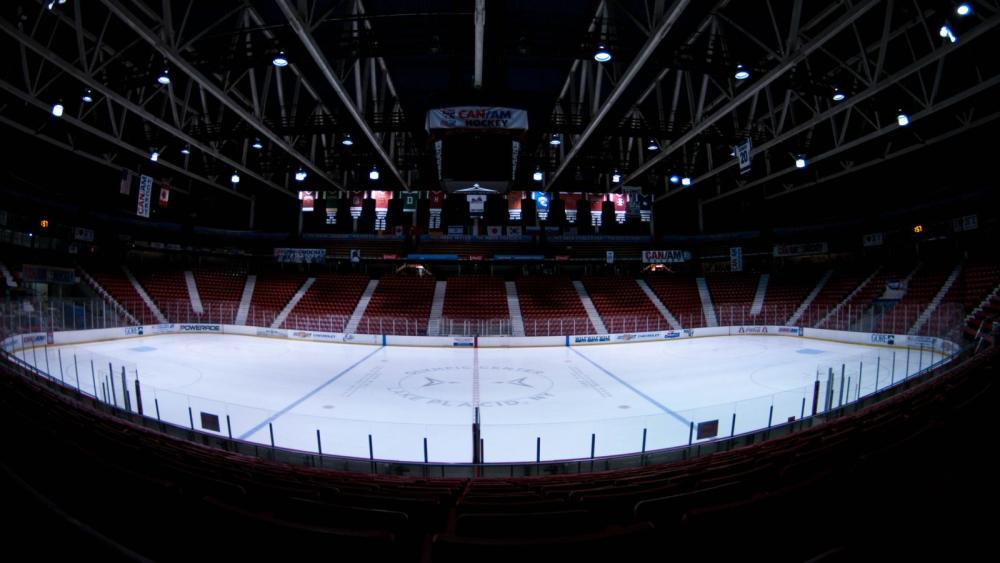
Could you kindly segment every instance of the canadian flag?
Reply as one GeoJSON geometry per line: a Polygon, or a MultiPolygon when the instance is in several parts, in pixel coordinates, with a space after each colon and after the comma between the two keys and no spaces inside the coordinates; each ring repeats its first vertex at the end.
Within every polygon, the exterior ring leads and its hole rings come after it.
{"type": "Polygon", "coordinates": [[[170,185],[168,181],[165,180],[160,182],[159,201],[159,207],[167,207],[169,202],[170,189],[170,185]]]}

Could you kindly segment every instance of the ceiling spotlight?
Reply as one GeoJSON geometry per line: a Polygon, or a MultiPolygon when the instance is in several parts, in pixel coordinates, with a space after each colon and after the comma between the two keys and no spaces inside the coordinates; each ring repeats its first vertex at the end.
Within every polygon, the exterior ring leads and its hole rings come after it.
{"type": "Polygon", "coordinates": [[[52,115],[56,117],[61,117],[64,111],[64,107],[60,101],[52,106],[51,111],[52,115]]]}
{"type": "Polygon", "coordinates": [[[841,91],[837,88],[835,87],[832,99],[837,102],[842,101],[846,98],[846,95],[841,91]]]}
{"type": "Polygon", "coordinates": [[[377,181],[379,179],[380,175],[380,174],[377,168],[377,167],[372,166],[374,167],[369,171],[369,179],[373,181],[377,181]]]}
{"type": "Polygon", "coordinates": [[[659,148],[658,144],[655,139],[650,139],[650,140],[646,148],[650,151],[655,151],[659,150],[659,148]]]}
{"type": "Polygon", "coordinates": [[[307,175],[307,173],[301,168],[296,172],[294,177],[296,181],[301,182],[302,182],[306,179],[307,175]]]}
{"type": "Polygon", "coordinates": [[[352,138],[350,134],[344,134],[344,135],[341,141],[341,144],[345,146],[352,146],[354,143],[352,138]]]}
{"type": "Polygon", "coordinates": [[[156,162],[158,161],[159,156],[159,152],[158,152],[154,150],[154,151],[151,152],[149,157],[151,161],[156,162]]]}
{"type": "Polygon", "coordinates": [[[738,80],[744,80],[750,77],[750,73],[744,68],[742,64],[737,64],[735,73],[734,78],[738,80]]]}
{"type": "Polygon", "coordinates": [[[612,173],[611,180],[614,183],[620,183],[622,178],[621,175],[617,169],[612,173]]]}
{"type": "Polygon", "coordinates": [[[238,184],[240,181],[240,177],[237,172],[236,173],[235,170],[230,179],[232,184],[238,184]]]}
{"type": "Polygon", "coordinates": [[[952,43],[957,43],[957,37],[947,24],[943,24],[939,30],[940,37],[947,39],[952,43]]]}
{"type": "Polygon", "coordinates": [[[264,147],[263,146],[259,138],[256,138],[254,143],[250,146],[254,149],[256,150],[260,150],[264,147]]]}
{"type": "Polygon", "coordinates": [[[81,99],[85,103],[89,103],[93,102],[92,92],[91,89],[86,89],[81,99]]]}
{"type": "Polygon", "coordinates": [[[533,181],[538,182],[542,182],[543,180],[543,173],[540,168],[541,167],[536,167],[536,169],[533,173],[532,177],[533,181]]]}
{"type": "Polygon", "coordinates": [[[561,145],[561,135],[557,133],[552,135],[550,139],[549,144],[553,146],[557,146],[561,145]]]}
{"type": "Polygon", "coordinates": [[[690,177],[684,176],[680,181],[681,185],[686,187],[691,185],[692,181],[690,177]]]}
{"type": "Polygon", "coordinates": [[[272,62],[275,67],[286,67],[289,63],[287,59],[283,50],[280,50],[277,55],[273,58],[272,62]]]}
{"type": "Polygon", "coordinates": [[[897,117],[897,122],[899,126],[904,127],[909,125],[910,121],[908,115],[900,111],[897,117]]]}
{"type": "Polygon", "coordinates": [[[956,14],[963,17],[968,15],[972,13],[972,9],[970,5],[966,3],[961,3],[956,9],[956,14]]]}
{"type": "Polygon", "coordinates": [[[612,54],[604,44],[599,44],[594,54],[594,60],[601,63],[609,62],[612,58],[612,54]]]}
{"type": "Polygon", "coordinates": [[[806,167],[807,163],[806,159],[805,159],[804,155],[798,155],[795,160],[795,164],[796,168],[800,169],[804,169],[806,167]]]}
{"type": "Polygon", "coordinates": [[[186,146],[180,150],[180,153],[183,155],[189,155],[191,151],[190,150],[188,146],[186,146]]]}
{"type": "Polygon", "coordinates": [[[670,183],[675,184],[679,184],[681,180],[681,179],[678,175],[674,174],[669,177],[669,179],[670,183]]]}
{"type": "Polygon", "coordinates": [[[168,85],[172,82],[169,76],[169,69],[165,68],[157,79],[157,82],[162,85],[168,85]]]}

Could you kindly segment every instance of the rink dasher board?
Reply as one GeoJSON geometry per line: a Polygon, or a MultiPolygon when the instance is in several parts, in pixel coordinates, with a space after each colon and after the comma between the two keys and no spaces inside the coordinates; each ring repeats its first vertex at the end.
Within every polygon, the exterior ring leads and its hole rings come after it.
{"type": "Polygon", "coordinates": [[[514,348],[519,347],[584,346],[654,342],[718,336],[740,336],[755,337],[778,336],[820,340],[893,349],[914,349],[935,350],[948,355],[959,352],[960,346],[954,342],[934,337],[841,331],[811,328],[763,325],[745,326],[709,327],[690,329],[597,335],[581,335],[534,337],[446,337],[352,334],[234,325],[199,323],[165,323],[160,324],[88,330],[26,333],[5,338],[0,344],[7,352],[35,347],[83,343],[156,336],[166,334],[227,334],[317,342],[363,345],[459,348],[514,348]]]}

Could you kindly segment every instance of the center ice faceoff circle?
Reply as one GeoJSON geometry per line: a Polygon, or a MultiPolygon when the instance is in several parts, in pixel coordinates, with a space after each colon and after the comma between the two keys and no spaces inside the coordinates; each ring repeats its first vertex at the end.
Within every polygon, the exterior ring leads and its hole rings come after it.
{"type": "Polygon", "coordinates": [[[475,367],[467,366],[438,366],[406,371],[397,384],[387,388],[391,393],[404,400],[443,407],[476,407],[474,399],[470,400],[470,388],[473,383],[473,378],[478,376],[482,395],[489,398],[478,403],[481,408],[506,407],[535,403],[552,398],[553,381],[541,370],[514,366],[488,365],[475,367]]]}

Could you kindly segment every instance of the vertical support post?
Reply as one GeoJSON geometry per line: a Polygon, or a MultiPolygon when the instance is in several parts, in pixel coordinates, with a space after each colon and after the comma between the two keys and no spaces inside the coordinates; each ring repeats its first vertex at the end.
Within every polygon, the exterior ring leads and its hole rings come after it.
{"type": "Polygon", "coordinates": [[[424,463],[428,463],[428,444],[427,439],[425,436],[423,439],[423,453],[424,463]]]}
{"type": "Polygon", "coordinates": [[[771,404],[769,410],[768,429],[770,429],[772,425],[773,417],[773,404],[771,404]]]}
{"type": "Polygon", "coordinates": [[[733,412],[731,420],[731,432],[730,436],[732,439],[735,435],[735,430],[736,414],[737,413],[733,412]]]}
{"type": "Polygon", "coordinates": [[[188,409],[189,415],[189,422],[191,430],[195,429],[193,421],[193,412],[191,407],[189,405],[188,409]]]}
{"type": "Polygon", "coordinates": [[[272,448],[276,447],[275,446],[274,436],[273,429],[273,423],[269,422],[268,424],[269,428],[270,443],[272,448]]]}
{"type": "Polygon", "coordinates": [[[140,382],[137,376],[135,383],[135,390],[137,405],[137,411],[140,416],[144,415],[143,409],[141,391],[140,382]]]}
{"type": "Polygon", "coordinates": [[[319,429],[316,429],[316,434],[318,453],[320,457],[320,463],[322,466],[322,457],[323,453],[322,449],[321,434],[319,429]]]}
{"type": "Polygon", "coordinates": [[[92,375],[92,380],[94,391],[95,399],[98,395],[98,388],[96,383],[96,379],[94,362],[91,358],[90,363],[92,375]]]}
{"type": "Polygon", "coordinates": [[[923,344],[920,344],[919,350],[918,363],[918,367],[917,374],[919,374],[922,370],[922,368],[923,344]]]}
{"type": "Polygon", "coordinates": [[[596,433],[592,433],[591,440],[591,441],[590,457],[592,460],[595,456],[596,433]]]}
{"type": "Polygon", "coordinates": [[[46,368],[45,372],[47,376],[51,377],[51,373],[49,361],[49,357],[47,349],[47,344],[43,345],[43,352],[45,357],[46,363],[46,368]]]}
{"type": "Polygon", "coordinates": [[[814,416],[817,414],[819,394],[820,388],[820,382],[818,378],[814,381],[813,392],[813,399],[812,404],[811,415],[814,416]]]}
{"type": "Polygon", "coordinates": [[[891,379],[890,386],[895,384],[894,383],[894,379],[896,363],[896,352],[894,349],[893,352],[891,370],[891,379]]]}
{"type": "Polygon", "coordinates": [[[61,349],[57,349],[57,353],[60,372],[60,379],[63,384],[65,384],[63,370],[63,364],[61,356],[61,349]]]}
{"type": "Polygon", "coordinates": [[[694,425],[694,421],[690,421],[689,424],[689,441],[688,445],[691,446],[693,442],[694,425]]]}
{"type": "Polygon", "coordinates": [[[160,411],[158,404],[158,398],[154,397],[154,405],[156,413],[157,420],[161,422],[160,411]]]}
{"type": "Polygon", "coordinates": [[[540,437],[536,437],[536,463],[540,462],[540,455],[541,439],[540,437]]]}
{"type": "Polygon", "coordinates": [[[647,428],[643,428],[642,444],[641,453],[645,453],[646,449],[647,433],[647,428]]]}
{"type": "Polygon", "coordinates": [[[874,393],[878,393],[878,387],[880,371],[880,356],[881,355],[877,356],[876,369],[876,377],[875,384],[874,393]]]}
{"type": "Polygon", "coordinates": [[[123,391],[123,406],[126,410],[131,411],[131,405],[129,393],[127,383],[125,366],[123,364],[121,371],[121,376],[123,391]]]}
{"type": "Polygon", "coordinates": [[[230,415],[227,414],[226,416],[227,430],[228,436],[231,441],[233,438],[232,434],[231,425],[230,415]]]}
{"type": "Polygon", "coordinates": [[[113,375],[113,368],[111,362],[108,363],[109,371],[108,379],[110,382],[110,388],[112,401],[117,408],[116,395],[116,390],[114,386],[113,375]]]}
{"type": "Polygon", "coordinates": [[[76,354],[74,354],[73,358],[75,374],[76,382],[78,393],[82,393],[79,376],[78,364],[76,354]]]}
{"type": "Polygon", "coordinates": [[[838,407],[842,406],[843,402],[844,390],[845,377],[846,369],[846,364],[842,364],[842,370],[841,374],[839,390],[838,395],[838,407]]]}
{"type": "Polygon", "coordinates": [[[805,407],[806,403],[806,398],[807,397],[803,396],[802,401],[800,415],[800,420],[804,418],[805,407]]]}
{"type": "Polygon", "coordinates": [[[904,371],[904,380],[908,379],[909,375],[910,355],[910,349],[908,346],[906,349],[906,365],[904,371]]]}

